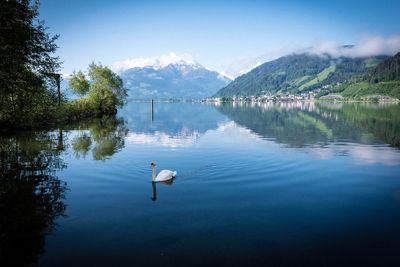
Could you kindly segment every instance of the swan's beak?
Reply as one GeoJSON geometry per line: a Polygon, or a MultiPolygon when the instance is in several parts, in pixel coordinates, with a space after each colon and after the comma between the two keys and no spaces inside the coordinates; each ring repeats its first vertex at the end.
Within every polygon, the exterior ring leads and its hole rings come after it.
{"type": "Polygon", "coordinates": [[[155,162],[152,162],[151,164],[151,168],[152,167],[156,166],[155,162]]]}

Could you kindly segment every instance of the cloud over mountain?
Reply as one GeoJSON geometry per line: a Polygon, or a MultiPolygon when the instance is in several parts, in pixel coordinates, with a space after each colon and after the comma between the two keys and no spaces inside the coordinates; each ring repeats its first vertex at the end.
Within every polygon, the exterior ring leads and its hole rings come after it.
{"type": "Polygon", "coordinates": [[[327,54],[334,57],[351,57],[349,58],[365,57],[381,55],[387,55],[391,56],[400,51],[400,35],[394,35],[386,38],[381,36],[367,36],[360,39],[355,45],[345,46],[333,41],[327,41],[321,42],[315,45],[309,49],[309,52],[321,55],[323,54],[327,54]]]}
{"type": "Polygon", "coordinates": [[[237,77],[250,71],[263,63],[268,62],[289,54],[300,54],[307,53],[321,55],[329,55],[333,57],[346,57],[351,58],[366,57],[382,55],[386,55],[391,56],[400,51],[400,34],[398,34],[387,37],[377,35],[373,36],[365,36],[354,43],[350,45],[344,45],[338,42],[329,40],[318,42],[309,47],[289,46],[280,48],[280,49],[269,51],[256,57],[237,58],[232,60],[230,63],[221,66],[227,74],[233,77],[237,77]]]}
{"type": "Polygon", "coordinates": [[[154,57],[131,59],[115,63],[112,68],[119,73],[129,91],[130,98],[139,99],[200,99],[212,95],[227,84],[232,80],[222,74],[208,69],[195,61],[191,55],[187,54],[178,55],[175,53],[171,53],[158,57],[154,57]]]}
{"type": "Polygon", "coordinates": [[[182,54],[177,54],[173,52],[164,55],[151,57],[137,58],[127,59],[122,61],[118,61],[112,64],[112,69],[118,72],[137,67],[142,68],[151,66],[156,69],[162,68],[167,66],[171,64],[184,64],[199,65],[194,59],[192,55],[186,53],[182,54]]]}

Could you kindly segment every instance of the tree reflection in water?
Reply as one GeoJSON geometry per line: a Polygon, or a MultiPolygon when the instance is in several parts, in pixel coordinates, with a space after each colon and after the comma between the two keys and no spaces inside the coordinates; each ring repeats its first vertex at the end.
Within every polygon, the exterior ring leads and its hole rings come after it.
{"type": "Polygon", "coordinates": [[[67,167],[60,156],[65,147],[62,130],[58,132],[40,132],[36,133],[26,132],[22,134],[10,137],[0,137],[0,164],[1,168],[0,191],[0,266],[22,266],[36,262],[43,251],[45,236],[55,230],[55,220],[59,217],[65,215],[66,206],[64,200],[67,184],[56,177],[56,171],[67,167]]]}
{"type": "Polygon", "coordinates": [[[123,120],[110,117],[112,118],[105,118],[99,119],[87,124],[79,126],[81,130],[77,137],[74,137],[72,141],[72,148],[73,148],[75,157],[84,159],[91,150],[94,160],[104,160],[110,157],[124,147],[124,141],[128,131],[124,125],[123,120]]]}
{"type": "Polygon", "coordinates": [[[56,226],[56,219],[66,215],[65,195],[67,190],[67,183],[57,178],[57,171],[64,170],[67,166],[63,159],[63,154],[68,145],[69,130],[79,129],[80,134],[72,139],[72,148],[76,156],[85,157],[91,149],[95,160],[105,160],[124,147],[124,138],[127,132],[122,121],[115,118],[104,118],[93,121],[65,127],[65,130],[32,132],[23,132],[12,136],[0,137],[0,266],[23,266],[35,264],[44,252],[45,236],[55,232],[56,226]]]}

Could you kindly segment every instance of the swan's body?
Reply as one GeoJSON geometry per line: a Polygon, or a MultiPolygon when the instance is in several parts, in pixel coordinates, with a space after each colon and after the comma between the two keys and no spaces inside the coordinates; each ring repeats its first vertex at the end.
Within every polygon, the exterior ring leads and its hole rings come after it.
{"type": "Polygon", "coordinates": [[[167,181],[175,177],[177,173],[176,171],[166,170],[162,170],[162,171],[158,173],[158,175],[154,178],[153,179],[154,182],[158,182],[167,181]]]}
{"type": "Polygon", "coordinates": [[[156,165],[153,161],[151,164],[152,170],[152,181],[155,182],[161,182],[170,180],[176,176],[178,172],[174,171],[168,170],[163,170],[158,173],[158,175],[156,175],[156,165]]]}

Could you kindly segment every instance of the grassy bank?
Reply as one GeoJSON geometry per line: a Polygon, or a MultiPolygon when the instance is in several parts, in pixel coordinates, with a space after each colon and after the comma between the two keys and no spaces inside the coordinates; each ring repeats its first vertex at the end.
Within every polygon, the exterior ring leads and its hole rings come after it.
{"type": "Polygon", "coordinates": [[[321,92],[315,96],[321,100],[353,101],[372,101],[370,102],[383,101],[395,102],[400,100],[400,81],[385,81],[374,83],[369,82],[365,81],[359,81],[355,82],[350,82],[339,85],[321,92]]]}
{"type": "Polygon", "coordinates": [[[389,97],[400,99],[400,81],[389,81],[387,82],[372,83],[366,82],[359,82],[350,84],[344,86],[344,90],[341,93],[342,97],[351,98],[355,99],[360,98],[367,96],[376,95],[391,96],[389,97]]]}

